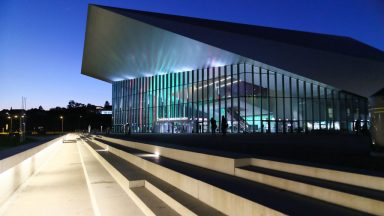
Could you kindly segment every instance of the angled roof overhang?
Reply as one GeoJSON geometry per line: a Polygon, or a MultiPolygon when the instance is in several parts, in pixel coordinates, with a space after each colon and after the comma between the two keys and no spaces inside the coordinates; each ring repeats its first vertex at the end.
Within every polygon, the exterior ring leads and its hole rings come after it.
{"type": "Polygon", "coordinates": [[[212,67],[246,62],[284,73],[314,80],[367,97],[384,86],[384,56],[383,52],[349,38],[319,34],[261,27],[161,14],[100,6],[90,5],[88,15],[82,67],[83,74],[109,82],[171,72],[178,72],[201,68],[212,67]]]}

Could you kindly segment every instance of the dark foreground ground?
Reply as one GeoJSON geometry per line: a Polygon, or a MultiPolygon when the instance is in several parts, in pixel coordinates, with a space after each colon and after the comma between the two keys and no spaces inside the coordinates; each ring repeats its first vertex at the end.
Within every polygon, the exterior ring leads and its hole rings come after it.
{"type": "Polygon", "coordinates": [[[55,135],[35,136],[27,136],[25,141],[22,143],[18,142],[20,138],[16,136],[2,135],[0,137],[0,160],[7,157],[14,155],[39,145],[47,142],[58,137],[60,135],[55,135]]]}
{"type": "Polygon", "coordinates": [[[160,145],[170,145],[177,148],[188,148],[194,151],[209,151],[227,154],[233,157],[240,157],[249,156],[297,163],[322,167],[327,167],[337,169],[356,171],[366,173],[379,174],[384,176],[384,157],[371,157],[370,138],[367,136],[344,134],[228,134],[225,136],[218,134],[214,135],[208,134],[133,134],[129,135],[110,135],[108,136],[129,140],[160,145]]]}

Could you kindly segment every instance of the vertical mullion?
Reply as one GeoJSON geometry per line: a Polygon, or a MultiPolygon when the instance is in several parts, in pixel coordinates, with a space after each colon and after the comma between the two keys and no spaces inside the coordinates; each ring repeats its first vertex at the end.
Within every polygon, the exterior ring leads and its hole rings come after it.
{"type": "MultiPolygon", "coordinates": [[[[192,92],[191,101],[191,110],[190,110],[193,124],[195,124],[195,119],[194,102],[194,97],[195,93],[194,84],[194,74],[195,70],[192,70],[190,73],[192,79],[191,82],[191,90],[192,88],[191,94],[192,92]]],[[[194,132],[197,132],[197,125],[195,125],[195,129],[194,132]]],[[[189,80],[189,77],[188,78],[189,80]]]]}
{"type": "Polygon", "coordinates": [[[308,113],[307,106],[307,90],[306,85],[307,87],[306,83],[307,85],[306,81],[303,81],[303,86],[304,84],[303,88],[304,94],[304,108],[305,106],[304,111],[305,115],[304,116],[304,129],[306,133],[308,130],[308,124],[307,126],[308,119],[308,115],[307,111],[308,113]]]}
{"type": "Polygon", "coordinates": [[[140,116],[139,123],[140,127],[139,125],[139,132],[142,132],[143,128],[143,111],[142,113],[143,105],[143,97],[142,93],[143,83],[143,79],[142,76],[139,80],[139,90],[138,88],[140,98],[138,99],[140,100],[139,105],[139,111],[140,115],[138,116],[140,116]]]}
{"type": "Polygon", "coordinates": [[[207,113],[207,132],[211,132],[210,121],[210,102],[209,91],[210,93],[209,88],[209,81],[210,81],[209,77],[211,68],[207,68],[206,71],[207,69],[206,73],[207,91],[206,95],[207,95],[206,99],[207,113]]]}
{"type": "Polygon", "coordinates": [[[196,88],[197,88],[196,95],[197,95],[196,100],[197,110],[196,108],[197,123],[196,128],[197,126],[197,130],[198,134],[200,132],[199,127],[199,75],[200,69],[197,69],[197,73],[196,88]]]}
{"type": "Polygon", "coordinates": [[[289,77],[289,83],[290,99],[290,110],[291,120],[290,118],[291,125],[290,132],[293,133],[293,103],[292,88],[292,79],[293,78],[289,77]]]}
{"type": "Polygon", "coordinates": [[[320,96],[321,98],[320,93],[320,85],[317,85],[318,93],[317,98],[318,96],[318,108],[319,112],[318,110],[319,118],[319,129],[321,129],[321,122],[322,118],[321,113],[321,100],[320,96]]]}
{"type": "Polygon", "coordinates": [[[140,116],[142,116],[141,125],[142,132],[145,132],[145,102],[146,104],[145,99],[145,91],[144,93],[145,87],[145,83],[146,77],[143,77],[142,80],[141,93],[142,103],[142,107],[141,111],[142,115],[140,116]]]}
{"type": "Polygon", "coordinates": [[[285,109],[286,111],[285,104],[285,77],[283,73],[282,75],[281,81],[282,83],[282,98],[281,98],[283,109],[283,133],[286,133],[286,120],[285,109]]]}
{"type": "Polygon", "coordinates": [[[314,120],[315,122],[314,115],[314,105],[313,90],[313,83],[311,83],[311,101],[312,107],[311,105],[312,111],[312,130],[314,130],[314,120]]]}
{"type": "Polygon", "coordinates": [[[328,90],[325,86],[324,88],[324,92],[325,106],[325,122],[327,131],[329,129],[328,124],[329,117],[328,108],[328,100],[327,93],[328,95],[328,90]]]}
{"type": "Polygon", "coordinates": [[[219,120],[219,126],[218,124],[219,131],[221,128],[221,115],[222,117],[221,110],[221,101],[222,95],[220,94],[221,84],[221,67],[218,67],[218,80],[219,78],[218,83],[218,93],[217,91],[218,97],[219,113],[219,117],[218,122],[219,120]]]}
{"type": "Polygon", "coordinates": [[[275,87],[275,111],[276,115],[275,122],[275,133],[278,133],[278,100],[277,85],[277,74],[278,73],[274,72],[275,84],[274,89],[275,87]]]}
{"type": "Polygon", "coordinates": [[[270,82],[269,75],[270,77],[270,72],[271,71],[267,70],[267,90],[268,88],[267,95],[267,99],[268,105],[267,103],[268,111],[268,133],[272,132],[271,131],[271,118],[270,114],[271,110],[270,103],[270,82]]]}
{"type": "MultiPolygon", "coordinates": [[[[216,74],[216,68],[214,67],[213,66],[212,71],[213,69],[212,74],[213,72],[212,77],[212,117],[215,119],[216,116],[214,115],[216,114],[215,109],[215,88],[216,82],[215,84],[216,74]]],[[[215,132],[214,130],[213,132],[215,132]]]]}
{"type": "Polygon", "coordinates": [[[201,132],[204,133],[204,126],[205,120],[203,119],[205,119],[204,115],[205,117],[204,102],[204,75],[205,69],[203,69],[205,68],[201,69],[201,87],[202,91],[201,96],[202,112],[201,111],[202,115],[201,113],[202,118],[201,127],[202,128],[201,132]]]}
{"type": "Polygon", "coordinates": [[[335,131],[335,125],[336,115],[335,104],[335,100],[334,96],[335,92],[333,88],[331,92],[332,96],[331,94],[332,99],[331,97],[332,103],[332,127],[335,131]]]}
{"type": "Polygon", "coordinates": [[[254,65],[251,65],[252,87],[252,126],[253,124],[252,130],[253,134],[255,131],[255,93],[254,95],[255,91],[255,78],[254,69],[254,65]]]}
{"type": "Polygon", "coordinates": [[[224,92],[225,104],[223,105],[225,105],[224,109],[225,107],[225,117],[228,121],[227,116],[227,66],[224,67],[225,78],[224,83],[225,83],[224,86],[224,92]]]}
{"type": "Polygon", "coordinates": [[[244,103],[244,131],[247,131],[247,108],[246,110],[247,102],[247,96],[246,91],[247,93],[246,84],[246,65],[247,64],[243,63],[244,67],[243,68],[243,82],[244,90],[243,94],[244,93],[243,97],[244,103]]]}
{"type": "Polygon", "coordinates": [[[241,118],[240,101],[240,64],[237,64],[237,103],[238,119],[237,132],[240,133],[240,122],[241,118]]]}
{"type": "Polygon", "coordinates": [[[259,80],[260,96],[260,126],[261,132],[262,134],[264,129],[263,114],[263,95],[262,78],[262,69],[259,65],[259,80]]]}
{"type": "MultiPolygon", "coordinates": [[[[187,71],[185,75],[186,81],[185,86],[186,84],[186,89],[187,93],[186,94],[187,98],[186,103],[187,101],[186,112],[186,116],[189,118],[187,119],[191,119],[194,116],[190,115],[189,109],[190,109],[191,94],[190,96],[189,91],[190,81],[189,74],[190,76],[190,71],[187,71]]],[[[192,91],[192,86],[191,89],[192,91]]]]}
{"type": "Polygon", "coordinates": [[[296,79],[296,86],[297,102],[297,121],[298,129],[297,131],[299,134],[300,130],[300,93],[299,88],[300,90],[299,86],[300,88],[299,83],[300,85],[299,79],[296,79]]]}
{"type": "Polygon", "coordinates": [[[230,85],[231,83],[231,133],[233,133],[233,112],[234,114],[233,105],[233,65],[231,65],[230,68],[231,80],[230,85]]]}

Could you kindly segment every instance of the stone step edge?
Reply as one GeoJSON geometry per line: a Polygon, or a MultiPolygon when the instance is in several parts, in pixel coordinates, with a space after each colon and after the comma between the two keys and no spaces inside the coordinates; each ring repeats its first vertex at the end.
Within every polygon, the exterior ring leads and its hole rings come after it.
{"type": "Polygon", "coordinates": [[[227,158],[222,156],[218,156],[194,152],[190,152],[185,150],[169,148],[167,147],[144,143],[140,143],[133,141],[122,140],[114,138],[102,137],[103,140],[115,143],[116,144],[125,146],[154,154],[159,153],[165,157],[205,168],[228,174],[235,175],[235,168],[251,165],[300,175],[342,183],[376,190],[384,191],[384,178],[361,174],[335,170],[328,169],[308,166],[296,164],[256,158],[227,158]],[[205,160],[187,160],[192,157],[182,157],[182,159],[173,155],[182,155],[185,154],[190,154],[199,157],[206,155],[206,157],[217,161],[219,163],[211,163],[197,164],[196,162],[200,163],[205,160]],[[220,168],[214,164],[226,165],[226,168],[220,168]],[[176,154],[172,154],[172,152],[178,153],[176,154]]]}
{"type": "Polygon", "coordinates": [[[351,185],[359,187],[372,189],[375,190],[384,191],[384,178],[373,176],[355,173],[348,172],[329,169],[308,166],[269,160],[255,158],[251,158],[247,162],[237,163],[240,165],[235,168],[250,165],[265,168],[273,170],[285,172],[305,176],[320,179],[351,185]]]}
{"type": "Polygon", "coordinates": [[[384,211],[384,202],[373,199],[338,191],[309,184],[286,179],[257,172],[243,169],[239,168],[235,168],[235,175],[239,177],[244,178],[256,182],[292,192],[309,197],[327,202],[364,212],[376,215],[381,215],[384,211]]]}
{"type": "MultiPolygon", "coordinates": [[[[283,213],[247,199],[231,193],[215,186],[206,183],[169,169],[143,159],[131,154],[115,148],[108,145],[95,140],[92,141],[105,149],[125,160],[133,164],[146,171],[151,173],[155,176],[171,184],[171,183],[163,178],[170,175],[175,174],[188,179],[195,184],[202,187],[206,187],[209,189],[203,191],[215,191],[212,193],[221,194],[221,196],[226,195],[226,200],[237,200],[240,205],[236,205],[235,202],[229,202],[230,205],[226,205],[219,207],[212,201],[211,197],[203,192],[198,193],[194,193],[185,188],[179,187],[177,185],[173,184],[175,186],[179,189],[198,199],[209,206],[225,214],[230,215],[251,215],[255,214],[262,215],[285,215],[283,213]],[[154,174],[157,172],[152,172],[149,170],[145,170],[149,167],[155,167],[162,170],[163,175],[161,176],[154,174]],[[204,197],[200,197],[201,193],[211,198],[204,197]],[[245,213],[241,213],[242,210],[245,213]]],[[[222,202],[217,202],[222,204],[222,202]]]]}
{"type": "MultiPolygon", "coordinates": [[[[104,167],[115,179],[123,189],[134,201],[139,207],[147,215],[155,215],[155,213],[151,210],[149,208],[130,188],[139,187],[144,187],[165,203],[171,208],[181,215],[187,215],[196,216],[198,215],[191,211],[187,208],[152,184],[149,181],[143,180],[130,181],[124,176],[106,160],[87,144],[83,142],[85,145],[99,161],[104,167]]],[[[106,146],[102,146],[98,145],[103,148],[106,146]]],[[[97,144],[99,143],[94,142],[97,144]]]]}

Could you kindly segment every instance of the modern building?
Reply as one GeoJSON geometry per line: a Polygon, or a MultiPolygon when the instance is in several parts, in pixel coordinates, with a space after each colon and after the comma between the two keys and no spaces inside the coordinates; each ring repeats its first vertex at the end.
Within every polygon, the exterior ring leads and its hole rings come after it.
{"type": "Polygon", "coordinates": [[[368,103],[367,96],[384,87],[384,52],[347,37],[280,29],[155,13],[93,5],[89,5],[82,69],[83,74],[112,83],[112,96],[114,132],[121,133],[127,132],[129,126],[131,132],[153,133],[212,133],[210,123],[212,118],[217,122],[218,130],[222,127],[222,115],[226,118],[229,133],[270,132],[274,133],[305,132],[313,130],[340,130],[352,133],[357,122],[363,127],[369,124],[368,103]]]}

